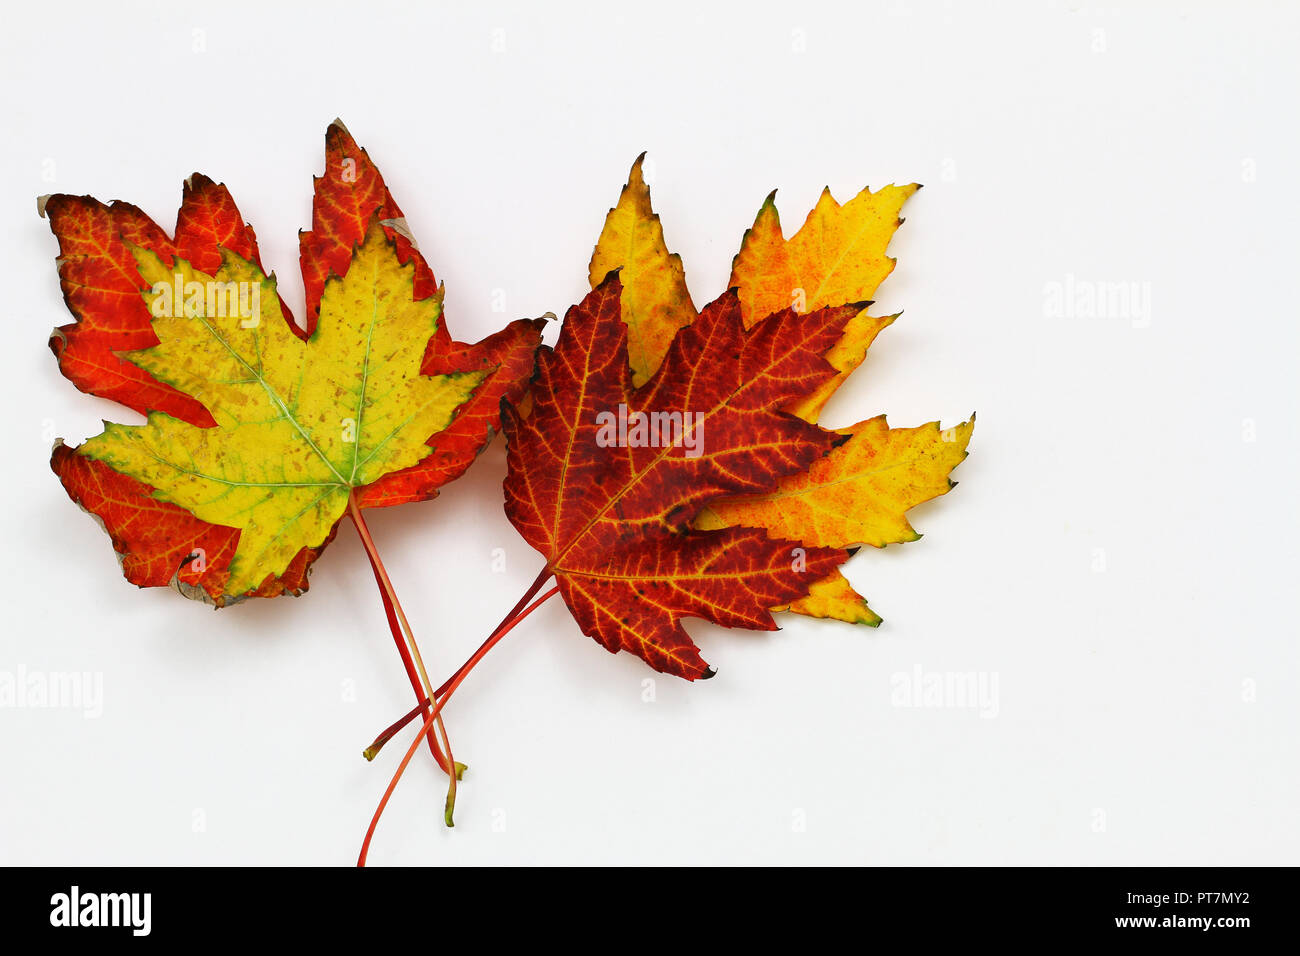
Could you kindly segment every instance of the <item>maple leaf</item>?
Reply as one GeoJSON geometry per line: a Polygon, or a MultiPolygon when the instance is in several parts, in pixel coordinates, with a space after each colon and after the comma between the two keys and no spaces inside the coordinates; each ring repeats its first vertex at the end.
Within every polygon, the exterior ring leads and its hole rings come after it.
{"type": "Polygon", "coordinates": [[[312,230],[299,236],[307,303],[305,327],[296,326],[259,261],[256,240],[225,188],[197,174],[188,180],[172,238],[134,206],[66,195],[50,196],[41,203],[60,245],[59,271],[66,302],[76,321],[56,331],[50,341],[63,373],[83,391],[115,400],[148,416],[145,426],[112,425],[76,449],[57,443],[51,463],[71,497],[100,519],[112,537],[127,579],[141,586],[172,585],[183,593],[221,606],[239,598],[303,592],[311,564],[333,535],[350,502],[363,509],[431,498],[442,484],[462,474],[497,429],[501,399],[521,395],[539,339],[539,322],[520,320],[474,346],[453,342],[442,318],[442,293],[374,164],[337,120],[326,133],[326,171],[315,183],[312,230]]]}
{"type": "Polygon", "coordinates": [[[507,440],[506,514],[525,539],[545,557],[563,598],[583,631],[611,651],[630,650],[658,670],[695,680],[711,673],[680,621],[695,616],[729,627],[775,629],[768,609],[805,595],[813,582],[828,575],[847,555],[842,549],[805,547],[753,528],[695,529],[690,525],[706,502],[727,495],[775,489],[778,478],[801,471],[843,441],[841,437],[781,411],[783,405],[836,373],[821,356],[841,334],[857,306],[822,309],[800,317],[787,308],[744,330],[736,294],[723,295],[676,334],[656,373],[637,389],[628,360],[628,330],[621,317],[622,282],[614,272],[566,315],[556,348],[540,350],[531,390],[532,410],[526,418],[507,402],[502,421],[507,440]],[[609,431],[617,414],[634,429],[649,422],[675,423],[674,441],[613,441],[609,431]]]}
{"type": "MultiPolygon", "coordinates": [[[[904,202],[920,188],[915,184],[863,191],[841,206],[826,188],[801,228],[788,239],[784,238],[773,192],[767,197],[734,260],[729,285],[737,293],[744,325],[748,328],[772,313],[793,307],[797,312],[813,314],[824,307],[862,303],[824,356],[836,373],[819,381],[785,405],[786,411],[816,423],[832,394],[863,361],[871,343],[898,315],[873,316],[865,306],[896,263],[886,252],[904,202]]],[[[814,464],[808,474],[785,476],[775,491],[755,497],[709,502],[695,521],[696,528],[758,527],[781,537],[838,549],[868,544],[878,547],[919,537],[903,517],[908,509],[953,487],[947,475],[964,458],[974,420],[941,433],[936,422],[916,429],[888,429],[882,416],[839,431],[849,439],[814,464]]],[[[619,267],[626,286],[623,317],[632,339],[646,346],[632,357],[633,374],[649,375],[663,356],[653,346],[695,320],[679,257],[669,253],[641,171],[644,154],[634,164],[618,203],[608,214],[592,259],[592,267],[619,267]]],[[[874,626],[881,620],[837,569],[811,588],[808,596],[774,609],[874,626]]]]}

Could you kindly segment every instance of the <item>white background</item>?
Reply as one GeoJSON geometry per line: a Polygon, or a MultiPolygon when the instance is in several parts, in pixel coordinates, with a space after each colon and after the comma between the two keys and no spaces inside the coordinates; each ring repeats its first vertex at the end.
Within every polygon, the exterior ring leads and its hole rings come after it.
{"type": "MultiPolygon", "coordinates": [[[[634,156],[650,149],[654,200],[699,306],[721,293],[742,233],[773,186],[789,234],[827,183],[842,201],[868,185],[922,181],[891,250],[900,263],[877,297],[881,311],[906,309],[826,415],[837,426],[887,411],[894,425],[979,418],[956,491],[911,513],[923,541],[857,555],[848,573],[886,620],[878,631],[787,617],[773,634],[690,627],[719,676],[696,686],[659,676],[646,703],[642,662],[598,648],[554,601],[514,631],[470,678],[446,713],[457,756],[470,764],[453,832],[441,826],[442,784],[426,757],[415,761],[377,833],[372,863],[1293,863],[1297,855],[1296,398],[1297,8],[1283,3],[1037,4],[707,4],[475,5],[474,10],[362,4],[158,4],[33,4],[8,11],[0,49],[4,274],[2,671],[102,673],[103,717],[68,709],[1,708],[0,860],[6,863],[349,863],[404,745],[366,765],[358,751],[412,702],[358,539],[349,525],[316,566],[309,594],[214,611],[165,590],[137,591],[121,578],[107,537],[69,501],[46,464],[52,434],[77,443],[104,419],[139,419],[62,381],[45,341],[68,318],[57,288],[55,240],[35,213],[36,195],[59,190],[134,201],[170,229],[185,176],[196,168],[229,185],[295,311],[302,310],[296,231],[307,225],[326,124],[338,114],[379,165],[440,280],[453,334],[474,341],[511,318],[563,310],[583,294],[590,250],[634,156]],[[980,673],[998,682],[997,708],[898,707],[897,687],[919,667],[926,674],[980,673]],[[1050,288],[1129,281],[1151,294],[1146,315],[1052,316],[1050,288]]],[[[500,442],[436,501],[372,514],[373,529],[435,673],[450,674],[522,592],[542,563],[502,515],[500,442]]]]}

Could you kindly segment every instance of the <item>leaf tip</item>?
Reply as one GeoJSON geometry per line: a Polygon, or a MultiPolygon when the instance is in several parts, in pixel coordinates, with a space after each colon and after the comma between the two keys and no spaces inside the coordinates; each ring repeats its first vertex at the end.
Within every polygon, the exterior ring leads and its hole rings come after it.
{"type": "Polygon", "coordinates": [[[183,192],[187,196],[197,192],[215,187],[221,190],[225,189],[224,184],[217,184],[211,178],[200,172],[196,171],[187,176],[184,182],[184,188],[183,192]]]}
{"type": "Polygon", "coordinates": [[[627,181],[623,193],[620,197],[620,206],[624,197],[628,195],[628,190],[632,191],[633,195],[640,196],[648,201],[649,189],[644,179],[643,166],[648,151],[643,150],[635,159],[630,168],[627,181]]]}

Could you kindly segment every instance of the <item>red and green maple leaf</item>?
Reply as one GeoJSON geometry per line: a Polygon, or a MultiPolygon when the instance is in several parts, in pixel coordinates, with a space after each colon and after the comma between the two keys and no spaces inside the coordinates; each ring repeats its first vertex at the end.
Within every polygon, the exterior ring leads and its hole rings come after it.
{"type": "Polygon", "coordinates": [[[474,346],[455,342],[442,319],[442,292],[377,169],[340,122],[326,131],[326,173],[315,180],[312,229],[299,235],[306,304],[302,325],[295,324],[260,263],[256,239],[225,187],[197,174],[188,179],[172,237],[128,202],[102,203],[88,196],[53,195],[42,202],[60,246],[59,272],[66,302],[76,321],[55,331],[50,342],[63,374],[83,391],[117,401],[149,417],[144,427],[107,426],[105,432],[76,449],[57,444],[51,463],[71,497],[103,521],[129,580],[140,586],[165,586],[220,606],[245,597],[304,592],[310,566],[333,536],[344,513],[428,499],[465,471],[498,428],[500,401],[521,395],[539,339],[538,322],[519,320],[474,346]],[[210,297],[179,316],[162,315],[157,300],[173,277],[179,283],[244,283],[263,292],[256,318],[212,314],[210,297]]]}
{"type": "MultiPolygon", "coordinates": [[[[351,515],[366,548],[392,634],[418,701],[434,694],[412,631],[363,518],[363,510],[429,499],[468,468],[499,427],[501,401],[522,396],[540,338],[540,320],[520,320],[473,346],[453,341],[443,317],[443,293],[375,165],[338,120],[326,130],[326,173],[315,180],[312,229],[299,235],[306,303],[302,323],[297,325],[261,264],[256,239],[225,187],[197,174],[188,180],[172,237],[132,204],[59,194],[40,202],[60,245],[59,275],[74,322],[55,331],[50,342],[63,374],[85,392],[114,400],[148,417],[144,426],[113,425],[76,448],[56,443],[51,463],[69,495],[107,529],[127,579],[138,586],[166,586],[219,607],[247,598],[304,593],[312,563],[333,538],[344,514],[351,515]]],[[[450,779],[446,816],[449,826],[460,772],[440,720],[441,746],[429,735],[429,750],[450,779]]]]}

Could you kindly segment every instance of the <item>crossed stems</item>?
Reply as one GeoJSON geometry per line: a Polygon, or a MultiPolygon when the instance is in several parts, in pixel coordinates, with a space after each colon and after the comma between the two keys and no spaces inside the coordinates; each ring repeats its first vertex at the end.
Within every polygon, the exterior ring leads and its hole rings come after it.
{"type": "MultiPolygon", "coordinates": [[[[438,697],[441,691],[434,691],[413,633],[385,568],[379,556],[369,529],[355,498],[355,492],[350,492],[348,501],[349,513],[362,541],[377,582],[390,629],[418,703],[415,713],[430,717],[430,700],[438,697]]],[[[435,734],[427,734],[429,748],[439,767],[448,774],[449,784],[445,805],[444,816],[447,826],[453,826],[453,815],[458,781],[467,767],[454,759],[442,716],[436,716],[437,733],[443,738],[441,748],[435,734]]],[[[367,751],[367,759],[372,759],[373,754],[367,751]]]]}
{"type": "MultiPolygon", "coordinates": [[[[549,566],[542,570],[528,590],[496,628],[472,655],[444,684],[420,699],[419,686],[413,682],[419,702],[411,711],[384,731],[364,752],[367,759],[372,759],[389,739],[418,716],[424,715],[423,725],[404,756],[381,799],[365,834],[357,865],[364,867],[375,830],[390,798],[412,758],[425,738],[429,739],[431,748],[436,746],[432,730],[436,724],[441,729],[441,711],[455,691],[472,670],[506,634],[559,590],[556,585],[528,604],[551,576],[552,572],[549,566]]],[[[456,774],[449,774],[452,782],[448,797],[447,822],[451,825],[451,802],[454,798],[456,774]]],[[[442,736],[450,760],[450,750],[444,730],[442,736]]],[[[404,621],[394,597],[393,602],[399,619],[404,621]]],[[[430,684],[425,677],[424,686],[430,684]]],[[[390,611],[390,623],[394,620],[390,611]]]]}

